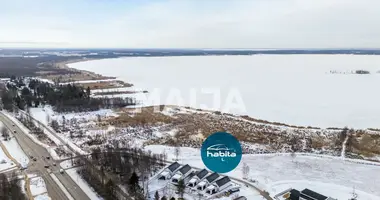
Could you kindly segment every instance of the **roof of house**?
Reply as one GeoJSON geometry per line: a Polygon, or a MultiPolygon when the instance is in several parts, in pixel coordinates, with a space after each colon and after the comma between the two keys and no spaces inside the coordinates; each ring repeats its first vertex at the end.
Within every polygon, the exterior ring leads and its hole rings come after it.
{"type": "Polygon", "coordinates": [[[326,200],[328,197],[325,196],[313,191],[308,189],[304,189],[303,191],[302,189],[300,196],[305,199],[310,200],[326,200]]]}
{"type": "Polygon", "coordinates": [[[177,162],[176,162],[172,163],[172,164],[168,166],[168,169],[173,172],[180,167],[180,164],[177,162]]]}
{"type": "Polygon", "coordinates": [[[161,176],[165,176],[165,177],[170,173],[166,171],[165,170],[162,174],[161,172],[161,176]]]}
{"type": "Polygon", "coordinates": [[[210,183],[217,179],[219,176],[219,174],[218,173],[214,173],[206,177],[206,180],[210,183]]]}
{"type": "Polygon", "coordinates": [[[231,181],[228,176],[226,176],[216,181],[216,184],[220,187],[230,182],[231,181]]]}
{"type": "Polygon", "coordinates": [[[181,175],[177,174],[173,176],[172,179],[177,179],[178,181],[181,177],[181,175]]]}
{"type": "Polygon", "coordinates": [[[297,190],[294,189],[290,190],[290,200],[299,200],[300,192],[297,190]]]}
{"type": "Polygon", "coordinates": [[[187,164],[185,165],[181,168],[178,170],[183,174],[185,174],[191,170],[191,167],[187,164]]]}
{"type": "Polygon", "coordinates": [[[203,181],[199,183],[198,186],[202,187],[203,186],[207,184],[205,183],[207,182],[203,181]]]}
{"type": "Polygon", "coordinates": [[[200,179],[204,178],[208,173],[209,172],[205,169],[202,170],[198,172],[197,172],[196,176],[200,179]]]}

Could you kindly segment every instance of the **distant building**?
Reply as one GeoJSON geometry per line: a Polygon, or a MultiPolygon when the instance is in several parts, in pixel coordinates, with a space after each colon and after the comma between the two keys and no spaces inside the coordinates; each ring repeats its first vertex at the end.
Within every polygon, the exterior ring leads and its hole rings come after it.
{"type": "Polygon", "coordinates": [[[209,173],[206,169],[204,169],[202,170],[197,172],[193,178],[189,181],[188,186],[193,187],[196,185],[206,177],[209,173]]]}
{"type": "Polygon", "coordinates": [[[171,178],[179,169],[181,165],[177,162],[170,164],[160,175],[159,178],[161,180],[167,180],[171,178]]]}
{"type": "Polygon", "coordinates": [[[197,189],[199,190],[203,190],[209,185],[218,179],[221,176],[217,173],[214,173],[208,176],[202,181],[197,185],[197,189]]]}
{"type": "Polygon", "coordinates": [[[179,181],[184,179],[186,177],[192,172],[192,168],[187,164],[185,165],[179,169],[176,173],[172,178],[172,182],[174,183],[178,183],[179,181]]]}
{"type": "Polygon", "coordinates": [[[210,185],[206,188],[206,193],[213,194],[217,193],[218,192],[223,190],[232,185],[231,181],[228,176],[226,176],[218,180],[214,183],[210,185]]]}

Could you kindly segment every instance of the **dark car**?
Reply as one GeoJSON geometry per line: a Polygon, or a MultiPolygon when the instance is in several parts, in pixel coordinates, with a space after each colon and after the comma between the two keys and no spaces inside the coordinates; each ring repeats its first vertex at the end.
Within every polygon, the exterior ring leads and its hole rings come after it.
{"type": "Polygon", "coordinates": [[[49,155],[48,157],[47,155],[46,159],[50,159],[49,155]]]}
{"type": "Polygon", "coordinates": [[[17,133],[15,129],[13,132],[13,133],[17,133]]]}
{"type": "Polygon", "coordinates": [[[37,161],[37,158],[34,158],[33,161],[37,161]]]}
{"type": "Polygon", "coordinates": [[[46,168],[49,168],[49,166],[47,165],[43,166],[46,168]]]}

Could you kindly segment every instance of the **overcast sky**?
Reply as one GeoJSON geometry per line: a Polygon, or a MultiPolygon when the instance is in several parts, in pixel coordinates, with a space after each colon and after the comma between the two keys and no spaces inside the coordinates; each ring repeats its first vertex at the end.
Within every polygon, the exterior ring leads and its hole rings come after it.
{"type": "Polygon", "coordinates": [[[380,0],[187,0],[52,0],[0,0],[0,47],[105,47],[128,48],[376,48],[380,47],[380,0]]]}

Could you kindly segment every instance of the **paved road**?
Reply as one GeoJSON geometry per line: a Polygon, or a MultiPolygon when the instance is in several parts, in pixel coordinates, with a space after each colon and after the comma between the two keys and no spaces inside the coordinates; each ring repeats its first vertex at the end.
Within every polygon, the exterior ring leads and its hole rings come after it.
{"type": "MultiPolygon", "coordinates": [[[[54,137],[61,141],[62,144],[64,145],[76,155],[75,157],[79,158],[83,158],[81,154],[77,152],[77,150],[72,148],[67,142],[57,135],[55,131],[50,127],[47,126],[31,116],[30,117],[30,118],[50,132],[54,137]]],[[[115,193],[119,200],[129,200],[131,199],[129,195],[123,190],[120,187],[116,187],[115,192],[115,193]]],[[[118,183],[118,180],[115,176],[108,173],[105,173],[107,177],[111,179],[116,183],[118,183]]],[[[100,170],[96,168],[98,167],[94,167],[93,170],[100,170]]],[[[82,161],[87,162],[88,162],[87,158],[82,161]]],[[[24,114],[28,114],[23,111],[21,111],[19,112],[24,112],[24,114]]],[[[60,161],[66,160],[68,159],[65,159],[61,160],[60,161]]],[[[82,200],[81,197],[80,200],[82,200]]],[[[87,199],[82,199],[85,200],[87,199]]]]}
{"type": "Polygon", "coordinates": [[[13,122],[9,119],[0,111],[0,121],[2,121],[5,126],[13,132],[14,130],[18,133],[13,134],[17,140],[19,144],[23,150],[28,156],[32,156],[37,158],[37,162],[30,159],[29,165],[27,171],[29,173],[35,173],[39,176],[43,178],[46,184],[49,195],[52,199],[57,200],[69,200],[62,190],[59,187],[55,181],[51,178],[50,173],[54,173],[60,181],[66,188],[73,198],[77,200],[91,200],[74,181],[66,174],[59,174],[59,163],[57,163],[57,166],[53,166],[54,161],[50,159],[45,158],[50,155],[46,149],[35,143],[20,129],[17,125],[13,126],[13,122]],[[46,169],[45,166],[49,166],[49,169],[46,169]]]}

